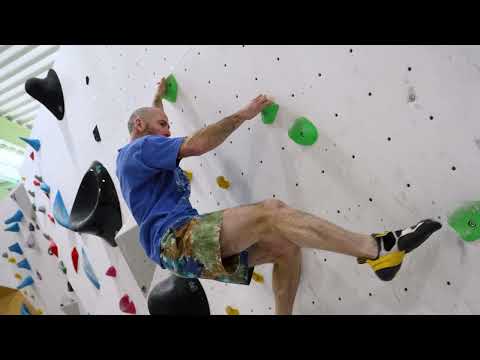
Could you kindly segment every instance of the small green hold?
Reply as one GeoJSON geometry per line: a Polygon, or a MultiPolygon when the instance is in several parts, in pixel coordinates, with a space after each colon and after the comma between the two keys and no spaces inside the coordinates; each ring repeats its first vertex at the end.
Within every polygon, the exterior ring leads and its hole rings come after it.
{"type": "Polygon", "coordinates": [[[173,103],[175,103],[177,98],[178,89],[178,85],[173,73],[166,78],[166,89],[163,98],[173,103]]]}
{"type": "Polygon", "coordinates": [[[480,201],[473,201],[475,202],[470,202],[456,209],[448,218],[448,223],[458,234],[464,241],[471,242],[480,239],[480,201]]]}
{"type": "Polygon", "coordinates": [[[261,113],[263,123],[268,124],[272,124],[275,120],[278,112],[279,106],[278,104],[274,103],[272,103],[263,109],[261,113]]]}
{"type": "Polygon", "coordinates": [[[65,275],[67,272],[67,270],[62,260],[61,262],[60,260],[59,264],[59,268],[65,275]]]}
{"type": "Polygon", "coordinates": [[[318,137],[318,132],[315,126],[311,121],[304,117],[301,117],[296,119],[294,123],[290,128],[288,134],[291,139],[298,144],[303,145],[311,145],[315,143],[318,137]]]}

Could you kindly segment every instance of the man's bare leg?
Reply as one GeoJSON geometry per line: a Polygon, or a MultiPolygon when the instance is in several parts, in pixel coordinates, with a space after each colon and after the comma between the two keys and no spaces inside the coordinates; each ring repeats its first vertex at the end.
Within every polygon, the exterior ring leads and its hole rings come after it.
{"type": "Polygon", "coordinates": [[[291,257],[279,259],[274,265],[272,278],[273,284],[273,289],[275,297],[276,313],[278,315],[291,315],[293,310],[294,303],[300,279],[301,269],[301,252],[299,251],[291,257]]]}
{"type": "Polygon", "coordinates": [[[274,241],[278,239],[285,240],[294,244],[301,248],[315,248],[344,254],[359,257],[375,258],[378,254],[378,246],[374,239],[369,235],[353,233],[323,219],[318,217],[286,206],[283,202],[276,200],[267,200],[257,204],[228,209],[224,210],[223,223],[221,237],[222,255],[225,257],[239,253],[261,240],[274,241]]]}
{"type": "Polygon", "coordinates": [[[300,279],[301,269],[301,252],[299,247],[291,243],[280,246],[277,242],[276,251],[270,250],[274,244],[270,244],[264,241],[260,241],[249,249],[249,254],[248,258],[250,267],[267,263],[273,263],[272,280],[273,289],[275,300],[275,313],[278,315],[291,315],[300,279]]]}
{"type": "Polygon", "coordinates": [[[361,262],[372,259],[369,264],[381,280],[391,281],[400,268],[404,256],[424,242],[430,235],[441,228],[441,223],[428,219],[420,222],[416,225],[405,229],[376,235],[376,239],[370,235],[365,235],[351,232],[316,216],[288,207],[283,202],[276,200],[267,200],[257,204],[224,210],[223,224],[220,237],[222,256],[227,257],[238,253],[249,248],[249,255],[256,255],[253,264],[260,259],[276,264],[274,287],[276,282],[278,286],[275,291],[278,313],[291,313],[295,296],[292,292],[296,292],[298,280],[295,270],[300,274],[300,268],[294,266],[294,271],[290,275],[287,260],[293,257],[289,253],[293,245],[299,248],[315,248],[355,256],[361,262]]]}

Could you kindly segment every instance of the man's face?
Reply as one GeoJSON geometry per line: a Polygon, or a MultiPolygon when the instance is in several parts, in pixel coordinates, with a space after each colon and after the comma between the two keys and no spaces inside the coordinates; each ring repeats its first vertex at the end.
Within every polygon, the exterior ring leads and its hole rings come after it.
{"type": "Polygon", "coordinates": [[[171,137],[170,128],[167,115],[160,109],[153,109],[149,121],[146,122],[146,130],[149,134],[154,135],[161,135],[167,137],[171,137]]]}

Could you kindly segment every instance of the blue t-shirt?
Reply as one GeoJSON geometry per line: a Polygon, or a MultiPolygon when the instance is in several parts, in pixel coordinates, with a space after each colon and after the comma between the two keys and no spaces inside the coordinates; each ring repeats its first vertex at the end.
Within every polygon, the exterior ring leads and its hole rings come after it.
{"type": "Polygon", "coordinates": [[[162,136],[148,135],[134,141],[118,150],[116,174],[120,182],[121,190],[124,198],[140,228],[140,241],[147,255],[159,265],[160,239],[169,228],[177,228],[199,214],[191,205],[189,200],[190,192],[190,184],[179,165],[177,159],[180,148],[185,138],[181,137],[171,138],[162,136]]]}

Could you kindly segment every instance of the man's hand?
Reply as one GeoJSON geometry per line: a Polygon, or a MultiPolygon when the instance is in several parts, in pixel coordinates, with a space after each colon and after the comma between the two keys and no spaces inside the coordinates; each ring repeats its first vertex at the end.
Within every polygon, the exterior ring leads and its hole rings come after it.
{"type": "Polygon", "coordinates": [[[155,107],[159,108],[163,110],[163,105],[162,100],[166,90],[166,79],[164,78],[162,78],[160,82],[157,83],[158,86],[157,91],[154,98],[153,105],[155,107]]]}
{"type": "Polygon", "coordinates": [[[158,86],[157,91],[157,96],[161,98],[163,98],[164,95],[166,91],[166,79],[164,78],[162,78],[160,82],[157,83],[158,86]]]}
{"type": "Polygon", "coordinates": [[[239,115],[246,120],[250,120],[252,119],[261,112],[264,108],[272,103],[272,101],[268,99],[265,95],[260,95],[254,99],[245,107],[238,112],[239,115]]]}

